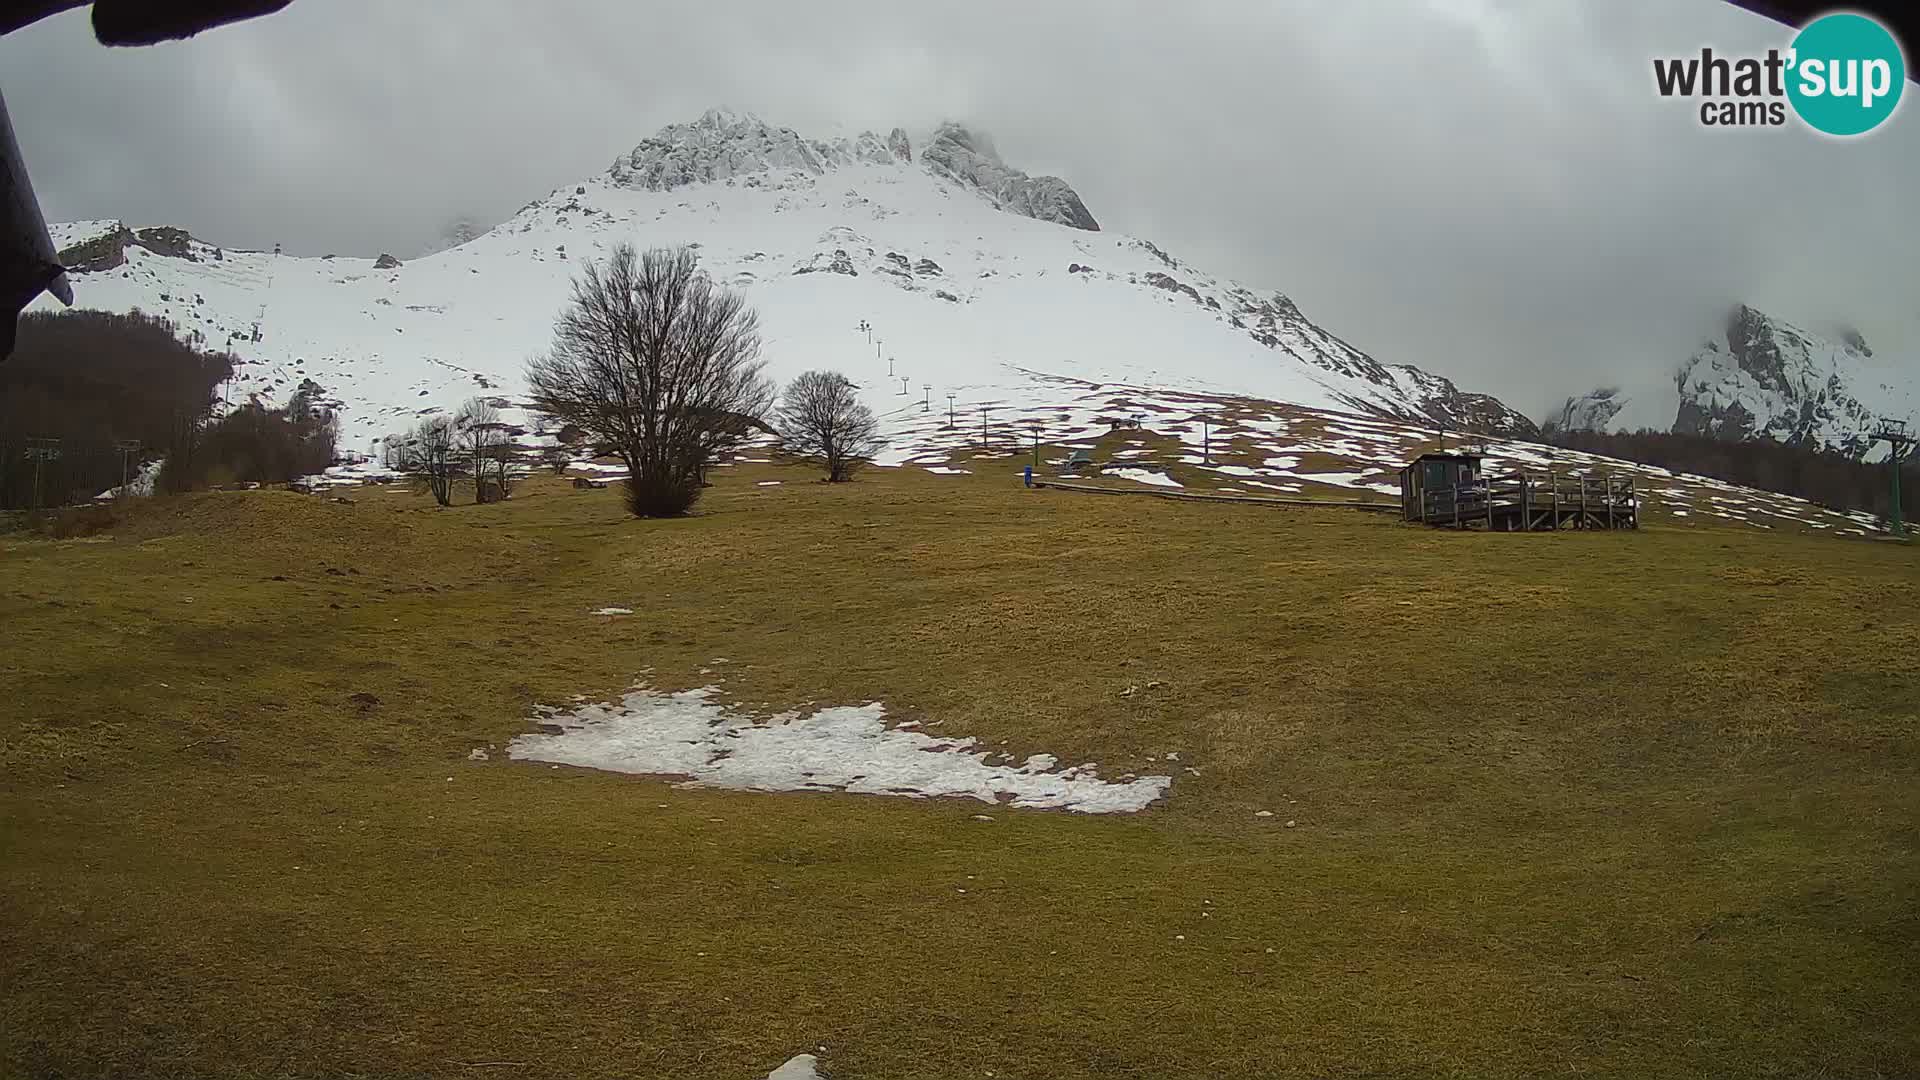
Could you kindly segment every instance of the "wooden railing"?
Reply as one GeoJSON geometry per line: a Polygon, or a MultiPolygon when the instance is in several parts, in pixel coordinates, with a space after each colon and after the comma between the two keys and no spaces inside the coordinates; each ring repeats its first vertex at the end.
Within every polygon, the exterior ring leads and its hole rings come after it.
{"type": "Polygon", "coordinates": [[[1523,531],[1575,528],[1604,529],[1637,528],[1638,505],[1633,476],[1614,474],[1563,474],[1551,471],[1544,473],[1518,473],[1483,478],[1467,486],[1423,491],[1414,519],[1427,524],[1523,531]]]}

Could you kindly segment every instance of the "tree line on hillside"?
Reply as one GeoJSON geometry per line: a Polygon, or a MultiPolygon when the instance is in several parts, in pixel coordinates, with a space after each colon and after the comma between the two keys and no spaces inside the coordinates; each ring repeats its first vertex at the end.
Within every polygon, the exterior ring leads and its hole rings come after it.
{"type": "Polygon", "coordinates": [[[521,457],[514,440],[521,430],[503,421],[498,405],[490,399],[472,398],[453,414],[435,413],[420,420],[411,431],[386,437],[380,446],[383,466],[412,476],[425,487],[440,506],[452,505],[456,483],[471,481],[476,503],[484,504],[508,498],[521,457]]]}
{"type": "MultiPolygon", "coordinates": [[[[1891,509],[1889,463],[1867,463],[1846,454],[1761,440],[1731,441],[1702,436],[1644,430],[1630,433],[1554,432],[1543,437],[1551,444],[1583,452],[1623,459],[1800,497],[1835,509],[1868,511],[1885,517],[1891,509]]],[[[1910,459],[1901,469],[1902,515],[1909,521],[1920,515],[1920,464],[1910,459]]]]}
{"type": "Polygon", "coordinates": [[[203,351],[179,337],[171,322],[136,311],[127,314],[81,311],[29,314],[20,319],[17,351],[0,369],[0,509],[50,507],[89,500],[102,491],[118,487],[150,463],[165,459],[156,481],[161,490],[178,491],[220,483],[279,482],[323,469],[332,462],[336,437],[335,418],[319,401],[320,387],[305,382],[285,408],[253,402],[215,418],[219,386],[231,376],[236,359],[225,353],[203,351]]]}
{"type": "MultiPolygon", "coordinates": [[[[533,406],[598,453],[616,456],[627,465],[626,504],[638,516],[683,515],[697,502],[711,469],[760,431],[779,433],[789,454],[821,463],[830,482],[848,481],[881,446],[876,419],[844,374],[808,371],[779,393],[764,373],[757,316],[737,294],[712,282],[689,247],[638,252],[624,244],[582,274],[556,326],[551,350],[528,365],[533,406]]],[[[318,385],[304,380],[284,407],[253,401],[215,417],[219,389],[239,362],[230,354],[199,351],[162,318],[76,311],[24,317],[16,356],[0,370],[0,509],[48,506],[87,500],[158,459],[158,489],[180,491],[220,484],[285,482],[322,471],[335,461],[339,426],[318,385]]],[[[475,398],[453,413],[427,415],[410,432],[383,440],[385,464],[417,476],[440,504],[451,503],[456,484],[472,483],[477,503],[505,498],[525,459],[514,439],[523,432],[501,420],[500,401],[475,398]]],[[[554,447],[549,462],[563,467],[567,451],[554,447]]]]}

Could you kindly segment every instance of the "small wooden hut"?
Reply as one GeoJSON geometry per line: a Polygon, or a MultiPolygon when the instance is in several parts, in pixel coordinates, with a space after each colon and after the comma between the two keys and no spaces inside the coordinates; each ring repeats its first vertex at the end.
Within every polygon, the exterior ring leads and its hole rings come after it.
{"type": "Polygon", "coordinates": [[[1478,455],[1450,453],[1424,453],[1400,471],[1403,515],[1407,521],[1426,521],[1423,508],[1426,504],[1426,493],[1474,486],[1480,480],[1482,460],[1478,455]]]}
{"type": "Polygon", "coordinates": [[[1454,528],[1482,527],[1490,531],[1544,531],[1564,529],[1637,529],[1638,507],[1633,475],[1597,472],[1590,468],[1562,472],[1555,469],[1490,476],[1482,472],[1482,458],[1473,454],[1425,453],[1401,470],[1403,516],[1407,521],[1454,528]]]}

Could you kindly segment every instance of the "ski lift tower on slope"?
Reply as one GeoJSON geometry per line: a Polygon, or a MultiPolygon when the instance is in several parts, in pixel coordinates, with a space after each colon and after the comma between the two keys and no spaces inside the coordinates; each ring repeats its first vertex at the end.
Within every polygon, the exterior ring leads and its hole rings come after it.
{"type": "Polygon", "coordinates": [[[1908,533],[1905,524],[1901,501],[1900,476],[1903,463],[1916,440],[1915,436],[1908,432],[1906,421],[1886,421],[1872,433],[1870,443],[1885,441],[1890,446],[1889,463],[1891,498],[1888,519],[1891,534],[1896,537],[1906,537],[1908,533]]]}

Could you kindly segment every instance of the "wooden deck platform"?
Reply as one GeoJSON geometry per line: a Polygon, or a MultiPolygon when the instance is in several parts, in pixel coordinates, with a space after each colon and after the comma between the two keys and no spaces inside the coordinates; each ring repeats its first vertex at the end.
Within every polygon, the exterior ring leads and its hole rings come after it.
{"type": "Polygon", "coordinates": [[[1317,499],[1224,494],[1146,487],[1112,487],[1035,477],[1031,482],[1032,488],[1115,495],[1140,495],[1165,499],[1193,501],[1242,503],[1299,508],[1325,508],[1348,509],[1391,513],[1399,509],[1395,504],[1381,501],[1317,499]]]}
{"type": "Polygon", "coordinates": [[[1441,527],[1482,528],[1492,531],[1543,531],[1563,529],[1637,529],[1638,504],[1632,475],[1545,472],[1512,474],[1480,478],[1462,486],[1423,490],[1402,509],[1408,520],[1441,527]]]}

